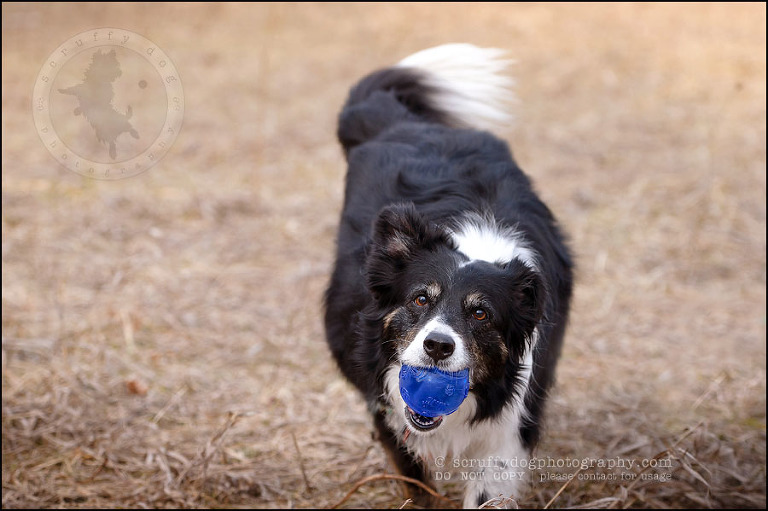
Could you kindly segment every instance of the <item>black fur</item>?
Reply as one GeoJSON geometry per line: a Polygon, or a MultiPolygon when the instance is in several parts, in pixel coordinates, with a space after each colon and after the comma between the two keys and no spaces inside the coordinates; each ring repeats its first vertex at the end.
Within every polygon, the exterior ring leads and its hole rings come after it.
{"type": "Polygon", "coordinates": [[[338,136],[348,160],[344,205],[339,228],[335,268],[325,296],[327,341],[341,371],[367,398],[383,443],[402,472],[422,478],[426,468],[403,448],[402,431],[389,431],[382,415],[392,405],[385,400],[383,379],[386,369],[397,363],[398,347],[426,313],[412,303],[414,290],[429,280],[444,290],[441,313],[455,318],[466,314],[460,300],[472,289],[483,293],[492,317],[486,323],[456,320],[456,330],[472,341],[475,380],[471,391],[479,404],[474,422],[493,419],[520,392],[519,361],[535,327],[540,328],[531,383],[523,399],[531,418],[521,426],[520,435],[529,450],[537,444],[546,393],[551,386],[567,320],[572,283],[572,261],[562,235],[550,211],[534,192],[529,180],[517,166],[506,143],[486,132],[455,127],[458,123],[431,101],[433,91],[416,69],[392,68],[372,73],[353,88],[339,118],[338,136]],[[496,222],[520,232],[537,258],[537,272],[517,259],[502,265],[489,263],[475,264],[459,269],[465,257],[457,252],[450,233],[468,212],[494,216],[496,222]]]}

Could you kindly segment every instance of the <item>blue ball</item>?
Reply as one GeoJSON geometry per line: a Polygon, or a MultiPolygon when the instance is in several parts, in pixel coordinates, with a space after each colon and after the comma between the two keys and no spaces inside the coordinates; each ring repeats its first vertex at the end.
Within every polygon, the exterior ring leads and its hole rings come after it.
{"type": "Polygon", "coordinates": [[[416,367],[403,365],[399,375],[400,394],[409,408],[421,416],[432,418],[450,414],[456,411],[468,394],[469,388],[469,368],[454,372],[448,372],[432,367],[416,367]]]}

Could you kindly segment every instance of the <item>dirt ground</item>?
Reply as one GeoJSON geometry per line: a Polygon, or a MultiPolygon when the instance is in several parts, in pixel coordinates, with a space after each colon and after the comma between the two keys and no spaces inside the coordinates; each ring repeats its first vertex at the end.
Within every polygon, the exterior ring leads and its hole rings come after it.
{"type": "MultiPolygon", "coordinates": [[[[447,42],[466,42],[509,49],[517,85],[516,124],[501,134],[569,234],[579,265],[574,307],[543,442],[535,455],[553,465],[534,469],[529,492],[516,501],[522,507],[765,507],[766,495],[766,4],[429,4],[79,5],[2,3],[2,499],[3,508],[42,507],[330,507],[367,476],[393,473],[376,441],[362,401],[336,370],[323,341],[321,297],[329,276],[345,166],[334,136],[336,115],[350,87],[361,76],[424,48],[447,42]],[[166,156],[148,171],[129,179],[105,182],[84,178],[58,164],[42,144],[32,118],[32,90],[42,65],[57,46],[81,31],[102,27],[129,29],[153,41],[171,57],[183,82],[185,107],[182,131],[166,156]],[[635,461],[634,467],[581,466],[581,460],[635,461]]],[[[381,479],[364,482],[342,506],[399,508],[405,501],[397,482],[381,479]]],[[[460,494],[455,478],[440,489],[454,500],[460,494]]]]}

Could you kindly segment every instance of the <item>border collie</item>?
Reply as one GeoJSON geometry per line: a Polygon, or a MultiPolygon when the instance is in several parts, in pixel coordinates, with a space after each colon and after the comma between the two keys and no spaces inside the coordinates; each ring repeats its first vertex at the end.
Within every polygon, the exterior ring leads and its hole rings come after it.
{"type": "Polygon", "coordinates": [[[464,507],[476,507],[493,498],[519,499],[523,490],[520,477],[538,440],[546,396],[552,384],[566,325],[572,286],[572,261],[564,237],[554,218],[514,160],[506,143],[483,129],[509,121],[505,106],[509,101],[511,80],[503,74],[508,63],[500,50],[479,48],[468,44],[449,44],[418,52],[394,66],[371,73],[353,87],[339,117],[337,135],[347,158],[346,191],[339,229],[335,268],[325,296],[325,324],[328,343],[341,371],[365,396],[381,441],[398,472],[428,484],[431,471],[457,467],[471,472],[464,492],[464,507]],[[469,394],[453,414],[425,418],[404,403],[398,378],[403,365],[452,372],[469,370],[469,394]]]}

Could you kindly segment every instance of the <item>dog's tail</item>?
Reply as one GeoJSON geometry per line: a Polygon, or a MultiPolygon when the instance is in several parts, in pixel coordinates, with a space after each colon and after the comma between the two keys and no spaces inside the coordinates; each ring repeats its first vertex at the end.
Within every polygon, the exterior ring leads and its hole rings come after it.
{"type": "Polygon", "coordinates": [[[353,147],[374,137],[396,122],[407,121],[435,122],[455,127],[491,129],[508,124],[512,120],[507,108],[514,98],[511,89],[514,81],[504,73],[510,61],[504,58],[503,50],[491,48],[480,48],[470,44],[447,44],[415,53],[392,67],[375,72],[362,79],[352,90],[339,118],[338,136],[347,153],[353,147]]]}

